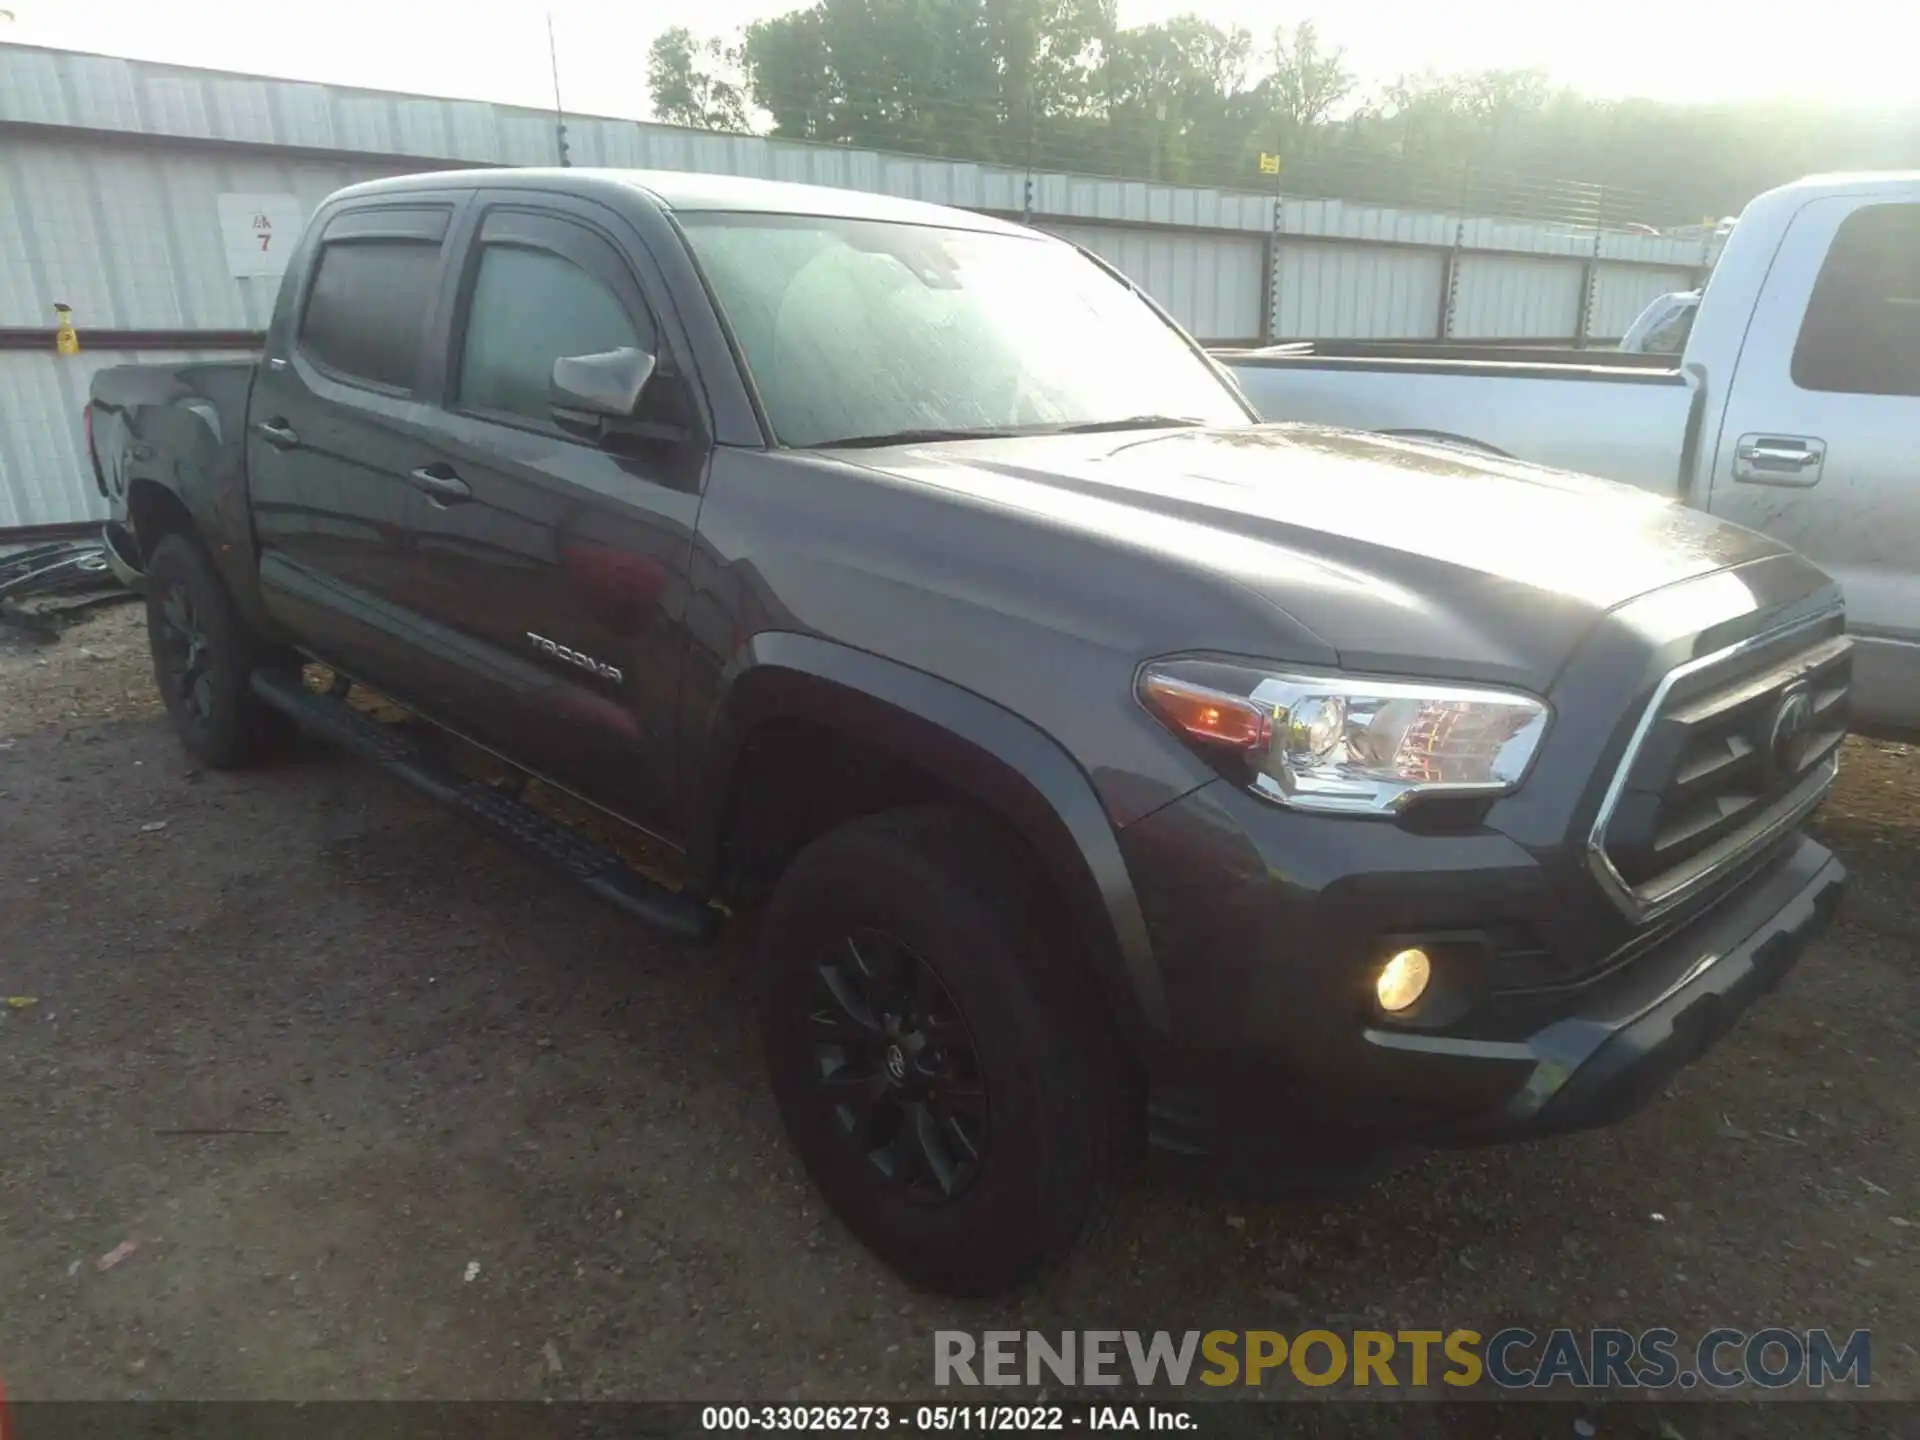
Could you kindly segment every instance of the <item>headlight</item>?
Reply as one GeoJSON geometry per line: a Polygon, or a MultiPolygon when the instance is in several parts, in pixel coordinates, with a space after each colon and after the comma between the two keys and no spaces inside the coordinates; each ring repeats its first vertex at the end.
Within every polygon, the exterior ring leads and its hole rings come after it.
{"type": "Polygon", "coordinates": [[[1389,814],[1422,796],[1441,794],[1500,794],[1517,787],[1544,736],[1549,712],[1544,701],[1528,695],[1464,685],[1349,675],[1267,670],[1227,662],[1182,660],[1152,663],[1140,672],[1137,694],[1146,708],[1178,734],[1218,760],[1260,794],[1296,809],[1354,814],[1389,814]]]}

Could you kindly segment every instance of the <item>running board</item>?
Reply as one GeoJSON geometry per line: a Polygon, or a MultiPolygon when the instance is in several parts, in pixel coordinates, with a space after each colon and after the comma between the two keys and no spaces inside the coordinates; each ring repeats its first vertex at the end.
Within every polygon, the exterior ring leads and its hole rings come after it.
{"type": "Polygon", "coordinates": [[[676,936],[698,940],[713,932],[720,917],[716,910],[671,891],[631,870],[613,851],[588,840],[515,797],[462,775],[396,730],[350,707],[345,701],[308,691],[297,672],[258,670],[251,677],[251,686],[261,700],[333,743],[374,762],[429,795],[488,825],[510,842],[630,914],[676,936]]]}

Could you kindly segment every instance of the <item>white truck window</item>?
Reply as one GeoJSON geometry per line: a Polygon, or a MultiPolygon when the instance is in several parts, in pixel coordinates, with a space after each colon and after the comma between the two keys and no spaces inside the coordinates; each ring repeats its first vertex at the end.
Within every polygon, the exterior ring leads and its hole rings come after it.
{"type": "Polygon", "coordinates": [[[1881,204],[1859,208],[1840,225],[1814,286],[1792,358],[1793,382],[1804,390],[1885,395],[1920,396],[1920,204],[1881,204]]]}

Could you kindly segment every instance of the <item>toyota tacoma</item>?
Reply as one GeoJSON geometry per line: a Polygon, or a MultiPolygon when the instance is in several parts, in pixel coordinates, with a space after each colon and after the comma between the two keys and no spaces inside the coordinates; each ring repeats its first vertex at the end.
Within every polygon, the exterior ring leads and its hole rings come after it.
{"type": "Polygon", "coordinates": [[[570,169],[429,174],[352,186],[321,204],[291,261],[259,360],[119,367],[95,376],[87,421],[115,564],[145,588],[155,673],[174,727],[201,763],[235,767],[313,729],[468,812],[644,920],[692,938],[735,916],[753,927],[770,1082],[798,1155],[851,1231],[916,1283],[973,1294],[1006,1286],[1071,1245],[1116,1158],[1140,1137],[1186,1164],[1253,1184],[1348,1169],[1408,1147],[1478,1144],[1588,1127],[1628,1113],[1783,977],[1840,897],[1843,869],[1801,826],[1833,781],[1848,714],[1849,644],[1835,584],[1779,542],[1636,489],[1428,442],[1260,421],[1226,372],[1121,275],[1070,244],[983,216],[890,198],[719,177],[570,169]],[[675,862],[651,877],[518,793],[462,770],[451,738],[657,839],[675,862]],[[320,665],[427,722],[384,726],[320,681],[320,665]]]}

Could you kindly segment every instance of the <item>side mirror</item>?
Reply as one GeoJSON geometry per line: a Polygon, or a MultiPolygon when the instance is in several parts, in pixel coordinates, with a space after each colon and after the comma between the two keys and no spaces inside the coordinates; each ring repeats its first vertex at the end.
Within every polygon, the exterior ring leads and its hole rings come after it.
{"type": "Polygon", "coordinates": [[[656,356],[637,348],[625,347],[607,352],[555,358],[550,375],[550,407],[557,422],[570,429],[599,430],[605,421],[629,421],[637,410],[644,391],[657,368],[656,356]]]}

